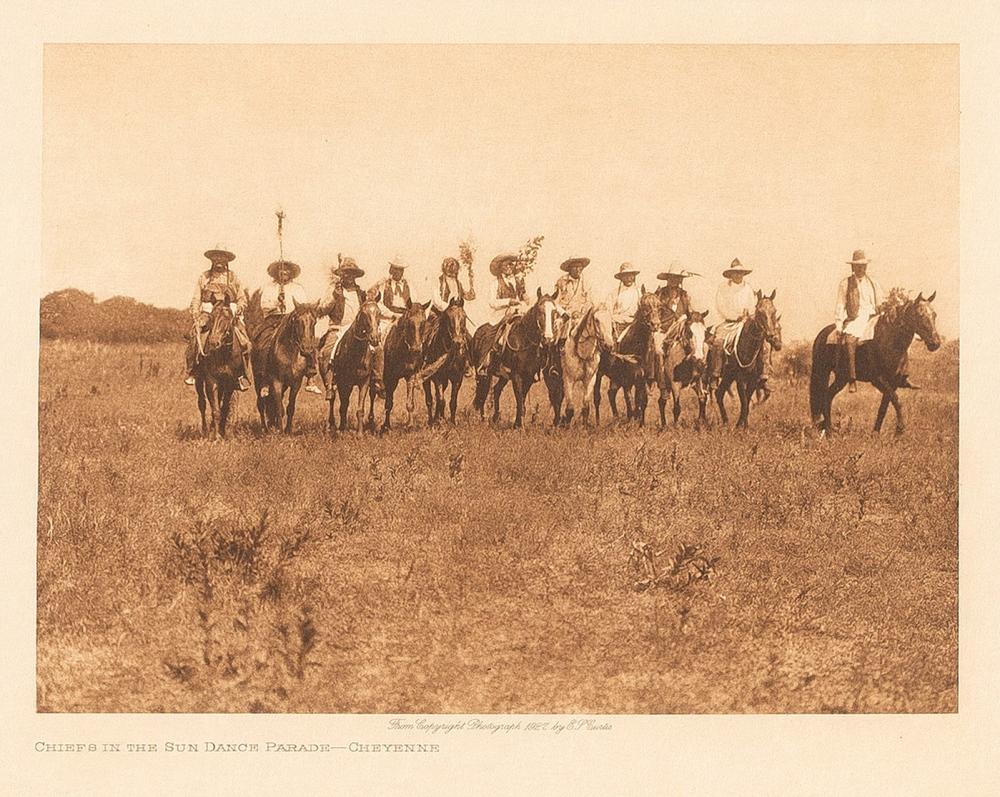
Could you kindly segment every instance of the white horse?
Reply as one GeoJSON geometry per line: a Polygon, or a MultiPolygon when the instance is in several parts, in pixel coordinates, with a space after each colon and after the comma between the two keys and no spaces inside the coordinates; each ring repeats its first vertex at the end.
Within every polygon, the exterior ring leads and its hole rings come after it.
{"type": "Polygon", "coordinates": [[[593,404],[593,392],[601,357],[602,348],[610,351],[614,345],[611,315],[607,309],[592,307],[568,334],[561,356],[562,388],[565,410],[562,419],[563,425],[569,425],[576,411],[574,400],[574,389],[578,386],[583,389],[581,413],[582,420],[587,423],[593,404]]]}

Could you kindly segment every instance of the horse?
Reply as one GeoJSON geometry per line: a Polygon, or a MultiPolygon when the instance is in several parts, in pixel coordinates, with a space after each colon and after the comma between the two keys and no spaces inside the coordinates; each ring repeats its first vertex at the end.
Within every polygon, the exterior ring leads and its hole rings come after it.
{"type": "MultiPolygon", "coordinates": [[[[936,328],[936,315],[931,305],[936,295],[936,291],[926,298],[920,293],[914,300],[898,299],[889,305],[876,321],[872,340],[859,343],[856,353],[856,377],[858,381],[869,382],[883,394],[874,425],[874,432],[880,432],[889,403],[894,407],[896,418],[896,434],[905,432],[904,417],[897,390],[909,347],[915,335],[921,338],[930,352],[936,351],[942,343],[936,328]]],[[[810,406],[813,424],[825,435],[832,431],[831,417],[832,401],[848,382],[846,359],[841,356],[841,346],[827,341],[836,325],[827,325],[817,336],[813,344],[810,383],[810,406]]]]}
{"type": "Polygon", "coordinates": [[[381,432],[388,431],[391,427],[391,415],[394,404],[394,394],[400,380],[406,380],[406,390],[407,427],[413,425],[414,395],[417,383],[417,373],[423,363],[423,333],[429,301],[422,304],[408,301],[405,312],[395,322],[386,335],[384,345],[384,368],[383,381],[385,386],[384,419],[381,432]]]}
{"type": "Polygon", "coordinates": [[[203,349],[194,369],[196,391],[201,420],[202,436],[211,435],[216,440],[225,438],[233,394],[236,389],[239,376],[243,369],[243,360],[233,330],[235,320],[229,305],[236,298],[229,295],[214,303],[208,322],[208,330],[203,349]],[[210,424],[206,417],[206,402],[211,408],[211,419],[210,424]]]}
{"type": "MultiPolygon", "coordinates": [[[[262,428],[280,430],[284,427],[284,433],[291,433],[297,398],[303,377],[315,374],[317,354],[315,327],[319,313],[316,303],[299,304],[293,300],[294,308],[291,313],[271,316],[261,321],[252,334],[254,342],[251,357],[257,394],[257,406],[262,428]],[[284,403],[287,395],[287,409],[284,403]]],[[[253,298],[260,300],[256,291],[253,298]]]]}
{"type": "Polygon", "coordinates": [[[706,329],[705,320],[709,311],[691,311],[690,315],[681,323],[680,335],[664,341],[663,345],[656,350],[654,368],[651,381],[656,383],[658,388],[658,404],[661,430],[667,427],[665,410],[669,394],[673,402],[673,420],[676,427],[681,413],[680,397],[683,388],[691,386],[698,400],[699,413],[695,423],[697,429],[707,420],[706,411],[708,392],[706,388],[706,329]]]}
{"type": "Polygon", "coordinates": [[[747,429],[750,400],[759,383],[764,366],[763,353],[765,340],[776,351],[780,351],[782,345],[780,319],[773,302],[777,291],[766,296],[759,290],[754,292],[757,300],[753,317],[745,321],[733,348],[733,354],[722,352],[723,362],[720,383],[714,392],[723,425],[729,423],[724,402],[730,385],[735,382],[740,401],[741,410],[736,426],[742,429],[747,429]]]}
{"type": "Polygon", "coordinates": [[[644,285],[634,320],[625,331],[615,350],[602,354],[599,368],[593,389],[593,393],[596,421],[600,422],[600,388],[604,375],[609,378],[608,398],[614,418],[618,416],[617,395],[619,389],[623,389],[628,420],[638,420],[643,427],[648,397],[646,372],[653,345],[654,333],[660,326],[660,301],[656,294],[647,292],[644,285]],[[634,406],[630,392],[633,388],[635,392],[634,406]]]}
{"type": "Polygon", "coordinates": [[[428,334],[425,339],[423,356],[424,366],[421,372],[429,426],[444,418],[445,408],[444,391],[451,385],[449,408],[451,424],[455,423],[459,392],[470,360],[469,341],[467,330],[467,316],[464,309],[464,298],[452,298],[444,312],[439,314],[434,322],[428,319],[428,334]]]}
{"type": "MultiPolygon", "coordinates": [[[[365,397],[366,389],[369,401],[368,412],[368,427],[374,430],[375,361],[378,348],[382,345],[379,330],[380,311],[378,305],[381,292],[366,297],[351,325],[344,332],[336,344],[332,365],[324,355],[320,359],[320,371],[325,385],[333,384],[336,388],[330,402],[328,424],[330,432],[349,430],[347,417],[352,390],[357,390],[358,409],[357,413],[358,433],[362,432],[365,426],[365,397]],[[335,422],[335,402],[339,399],[339,428],[335,422]]],[[[321,343],[321,352],[325,347],[330,333],[328,330],[321,343]]]]}
{"type": "MultiPolygon", "coordinates": [[[[502,392],[508,381],[512,384],[516,402],[515,428],[522,428],[526,397],[540,370],[549,356],[555,342],[554,327],[555,304],[553,295],[543,294],[539,287],[535,304],[523,315],[511,320],[506,343],[484,375],[477,376],[477,386],[474,406],[483,418],[486,399],[495,373],[498,381],[492,386],[493,404],[492,423],[498,423],[500,418],[500,400],[502,392]]],[[[477,330],[473,340],[473,349],[479,363],[490,357],[497,328],[490,325],[483,325],[477,330]]]]}
{"type": "Polygon", "coordinates": [[[582,387],[581,418],[586,424],[589,420],[594,386],[603,352],[611,350],[614,344],[609,318],[603,318],[595,307],[590,307],[567,337],[560,355],[550,368],[546,368],[546,382],[555,415],[554,425],[569,426],[575,414],[574,391],[577,386],[582,387]],[[566,402],[565,413],[561,411],[563,398],[566,402]]]}

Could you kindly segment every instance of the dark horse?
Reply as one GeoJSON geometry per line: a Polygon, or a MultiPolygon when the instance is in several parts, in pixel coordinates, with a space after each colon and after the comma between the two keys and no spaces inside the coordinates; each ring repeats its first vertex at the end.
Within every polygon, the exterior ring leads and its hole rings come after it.
{"type": "MultiPolygon", "coordinates": [[[[335,423],[335,402],[339,397],[339,431],[348,430],[347,417],[352,390],[357,390],[358,409],[357,414],[359,434],[365,427],[365,397],[369,399],[367,425],[374,430],[375,362],[377,350],[381,344],[379,332],[379,294],[366,298],[352,324],[345,330],[336,344],[332,366],[326,357],[321,357],[320,368],[324,384],[328,385],[332,382],[336,389],[334,397],[330,399],[328,422],[331,433],[338,429],[335,423]]],[[[326,339],[331,333],[327,332],[321,344],[321,351],[325,349],[326,339]]]]}
{"type": "Polygon", "coordinates": [[[608,398],[614,418],[618,416],[617,395],[619,389],[623,389],[628,420],[639,420],[640,426],[644,425],[645,413],[648,401],[647,370],[651,358],[655,331],[660,327],[660,302],[655,293],[647,293],[643,285],[639,306],[633,321],[619,341],[614,351],[603,354],[593,390],[596,422],[600,423],[600,388],[604,375],[609,378],[608,398]],[[630,391],[634,389],[634,404],[630,391]]]}
{"type": "Polygon", "coordinates": [[[708,394],[705,383],[706,373],[706,327],[705,322],[708,312],[691,311],[690,316],[682,323],[679,336],[667,339],[655,354],[655,367],[650,377],[658,386],[658,404],[661,430],[667,426],[665,411],[669,395],[673,400],[673,424],[677,425],[681,412],[680,398],[682,389],[691,386],[698,400],[699,412],[696,422],[696,428],[707,422],[706,409],[708,394]]]}
{"type": "Polygon", "coordinates": [[[215,440],[224,438],[231,408],[232,397],[243,369],[243,361],[238,344],[233,333],[234,318],[228,304],[236,299],[228,294],[224,299],[215,302],[208,321],[208,330],[203,349],[194,369],[196,391],[201,418],[202,434],[207,436],[210,432],[215,440]],[[206,418],[206,403],[211,407],[211,423],[206,418]]]}
{"type": "MultiPolygon", "coordinates": [[[[896,416],[896,433],[901,434],[905,428],[902,408],[897,393],[906,359],[908,349],[915,335],[921,338],[930,352],[940,348],[941,340],[936,328],[936,315],[931,305],[936,293],[925,299],[920,293],[915,300],[902,300],[889,306],[876,321],[872,340],[863,342],[856,348],[856,380],[870,383],[883,394],[874,425],[874,431],[880,432],[889,404],[893,405],[896,416]]],[[[814,341],[810,382],[810,406],[813,423],[827,435],[831,430],[832,400],[848,382],[847,365],[843,358],[840,345],[827,342],[835,325],[829,325],[820,332],[814,341]]]]}
{"type": "Polygon", "coordinates": [[[782,345],[780,319],[773,302],[776,293],[774,289],[768,297],[760,291],[754,291],[757,300],[754,315],[745,322],[731,354],[722,353],[723,363],[720,382],[715,392],[716,399],[723,425],[729,423],[724,403],[730,386],[735,382],[740,401],[740,413],[736,426],[743,429],[747,428],[750,401],[760,382],[764,367],[764,345],[765,341],[776,351],[780,351],[782,345]]]}
{"type": "MultiPolygon", "coordinates": [[[[495,353],[495,359],[486,374],[477,376],[477,386],[474,406],[483,416],[494,373],[497,381],[492,387],[493,403],[492,423],[499,423],[501,393],[509,380],[512,384],[516,402],[515,428],[522,428],[526,397],[540,369],[551,356],[551,350],[554,345],[554,297],[543,293],[539,287],[536,302],[523,316],[517,317],[511,322],[506,342],[502,350],[495,353]]],[[[490,357],[497,328],[486,324],[478,328],[472,342],[475,358],[479,363],[490,357]]]]}
{"type": "MultiPolygon", "coordinates": [[[[252,363],[257,394],[257,407],[263,429],[284,430],[285,434],[291,432],[297,397],[303,377],[316,373],[317,345],[315,332],[318,310],[315,304],[295,304],[293,312],[282,315],[276,315],[263,319],[251,333],[253,337],[252,363]],[[284,403],[287,394],[287,409],[284,403]]],[[[255,291],[251,306],[260,298],[255,291]]]]}
{"type": "Polygon", "coordinates": [[[390,430],[391,413],[394,405],[394,394],[400,380],[406,380],[406,390],[407,427],[413,425],[414,397],[417,381],[417,374],[423,362],[423,331],[426,311],[430,303],[416,304],[408,302],[406,311],[395,322],[386,335],[384,346],[384,370],[383,381],[385,386],[384,419],[382,431],[390,430]]]}
{"type": "Polygon", "coordinates": [[[469,362],[469,338],[467,330],[467,319],[462,298],[453,298],[444,312],[428,320],[424,349],[424,367],[421,372],[429,426],[443,419],[445,412],[444,393],[450,383],[451,389],[449,405],[450,421],[454,425],[459,393],[469,362]],[[432,384],[435,393],[432,397],[432,384]]]}

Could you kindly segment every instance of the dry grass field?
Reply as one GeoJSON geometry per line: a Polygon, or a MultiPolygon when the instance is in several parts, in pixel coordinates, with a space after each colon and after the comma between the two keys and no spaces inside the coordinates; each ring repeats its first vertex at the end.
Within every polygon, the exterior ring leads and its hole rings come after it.
{"type": "Polygon", "coordinates": [[[688,396],[681,428],[657,432],[652,403],[646,429],[610,425],[553,432],[543,385],[532,388],[527,430],[495,429],[470,417],[465,394],[456,428],[403,430],[382,438],[324,433],[325,402],[303,394],[294,435],[261,437],[250,396],[240,397],[230,440],[218,444],[200,440],[194,391],[182,385],[180,346],[117,346],[43,341],[40,368],[40,483],[37,556],[37,702],[44,712],[338,712],[399,713],[952,712],[957,709],[958,613],[958,344],[931,355],[913,345],[913,374],[924,390],[904,394],[909,430],[903,438],[870,433],[878,396],[869,386],[835,402],[840,432],[822,441],[809,429],[806,383],[777,382],[774,398],[751,412],[749,432],[692,429],[692,397],[688,396]],[[651,586],[631,555],[636,540],[650,544],[659,579],[651,586]]]}

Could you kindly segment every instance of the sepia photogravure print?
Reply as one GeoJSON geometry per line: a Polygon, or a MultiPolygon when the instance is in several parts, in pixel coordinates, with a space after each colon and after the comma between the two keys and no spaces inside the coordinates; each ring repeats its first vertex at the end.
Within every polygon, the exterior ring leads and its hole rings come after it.
{"type": "Polygon", "coordinates": [[[572,714],[576,715],[956,713],[958,706],[959,184],[959,47],[952,45],[166,45],[46,44],[43,57],[42,236],[38,426],[36,709],[41,713],[572,714]]]}

